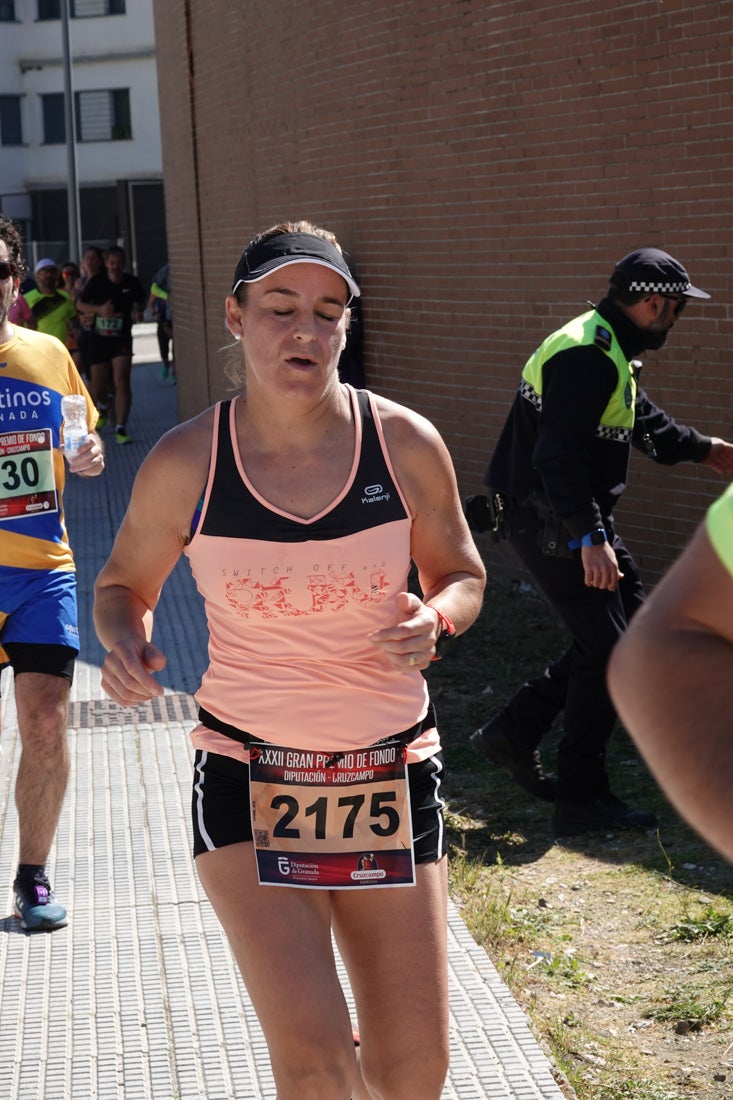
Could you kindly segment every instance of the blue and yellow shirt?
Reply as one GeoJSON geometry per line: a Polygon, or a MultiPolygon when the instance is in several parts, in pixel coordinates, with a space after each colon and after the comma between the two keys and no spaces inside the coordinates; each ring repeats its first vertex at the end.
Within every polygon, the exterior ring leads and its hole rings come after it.
{"type": "Polygon", "coordinates": [[[12,568],[73,571],[74,563],[64,521],[63,506],[65,466],[61,444],[61,398],[68,394],[83,394],[87,403],[87,420],[90,430],[96,425],[97,411],[67,350],[55,339],[42,333],[13,325],[11,339],[0,347],[0,570],[12,568]]]}

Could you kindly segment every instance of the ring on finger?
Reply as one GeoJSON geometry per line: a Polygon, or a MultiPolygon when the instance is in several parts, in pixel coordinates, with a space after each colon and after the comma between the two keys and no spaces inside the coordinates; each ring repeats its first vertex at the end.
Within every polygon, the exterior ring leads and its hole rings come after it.
{"type": "Polygon", "coordinates": [[[409,655],[408,662],[409,666],[412,667],[416,666],[419,662],[419,655],[414,653],[409,655]]]}

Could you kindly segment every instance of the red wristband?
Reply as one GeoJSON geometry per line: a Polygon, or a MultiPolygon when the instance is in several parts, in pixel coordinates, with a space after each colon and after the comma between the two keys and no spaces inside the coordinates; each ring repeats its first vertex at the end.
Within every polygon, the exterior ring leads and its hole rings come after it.
{"type": "Polygon", "coordinates": [[[443,612],[433,605],[428,605],[434,610],[438,616],[440,624],[442,628],[440,632],[441,634],[444,632],[450,635],[454,635],[456,631],[455,627],[451,619],[443,612]]]}
{"type": "Polygon", "coordinates": [[[441,659],[440,647],[442,648],[441,643],[448,642],[456,636],[456,629],[451,619],[443,612],[433,605],[426,605],[431,607],[437,614],[440,629],[436,643],[436,653],[431,660],[435,661],[441,659]]]}

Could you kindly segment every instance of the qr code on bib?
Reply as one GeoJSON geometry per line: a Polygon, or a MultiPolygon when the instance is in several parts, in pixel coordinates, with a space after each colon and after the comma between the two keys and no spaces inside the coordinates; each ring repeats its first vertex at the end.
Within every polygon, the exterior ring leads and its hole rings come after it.
{"type": "Polygon", "coordinates": [[[254,830],[254,836],[256,845],[260,848],[270,848],[270,843],[269,832],[266,830],[254,830]]]}

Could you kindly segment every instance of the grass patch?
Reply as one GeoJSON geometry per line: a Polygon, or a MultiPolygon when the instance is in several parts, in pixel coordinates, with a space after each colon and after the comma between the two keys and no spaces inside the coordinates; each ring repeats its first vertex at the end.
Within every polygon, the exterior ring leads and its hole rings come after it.
{"type": "MultiPolygon", "coordinates": [[[[602,1095],[598,1093],[597,1100],[686,1100],[681,1092],[645,1079],[646,1080],[629,1080],[605,1086],[602,1095]]],[[[593,1096],[590,1100],[596,1100],[593,1096]]]]}
{"type": "Polygon", "coordinates": [[[730,937],[733,932],[733,917],[730,911],[722,911],[707,903],[701,913],[695,914],[687,913],[660,936],[662,940],[690,943],[709,939],[713,937],[730,937]]]}
{"type": "Polygon", "coordinates": [[[703,1027],[719,1021],[725,1012],[730,997],[731,987],[729,986],[721,992],[719,996],[707,997],[687,987],[676,986],[664,991],[664,1001],[656,1007],[649,1009],[646,1014],[647,1018],[681,1025],[680,1034],[689,1031],[700,1031],[703,1027]]]}

